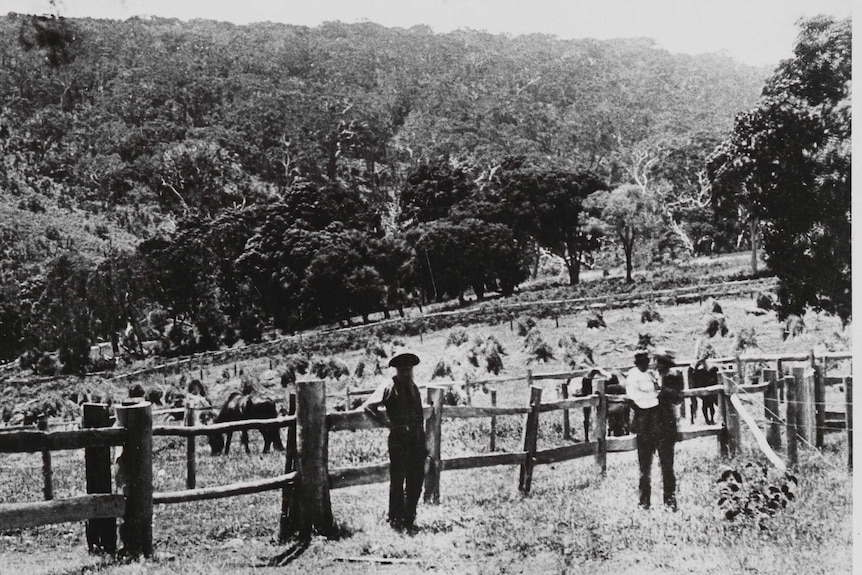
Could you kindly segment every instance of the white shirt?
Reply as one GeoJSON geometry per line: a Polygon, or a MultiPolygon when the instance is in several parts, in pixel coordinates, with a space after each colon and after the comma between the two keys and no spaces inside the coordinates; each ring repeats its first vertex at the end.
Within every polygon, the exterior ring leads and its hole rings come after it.
{"type": "Polygon", "coordinates": [[[640,409],[648,409],[658,405],[658,399],[657,380],[654,374],[649,370],[644,372],[636,367],[628,371],[625,384],[626,394],[640,409]]]}

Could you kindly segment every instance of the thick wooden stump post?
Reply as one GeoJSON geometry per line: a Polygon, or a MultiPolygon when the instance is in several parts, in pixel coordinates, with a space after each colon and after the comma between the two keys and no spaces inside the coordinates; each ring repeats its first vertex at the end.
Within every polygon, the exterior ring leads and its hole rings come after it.
{"type": "Polygon", "coordinates": [[[152,413],[151,404],[147,401],[128,405],[119,406],[116,410],[118,423],[127,429],[128,435],[120,460],[118,474],[126,500],[125,516],[120,532],[124,545],[124,553],[134,558],[151,556],[153,552],[152,527],[153,507],[152,434],[152,413]]]}
{"type": "Polygon", "coordinates": [[[809,368],[803,367],[794,367],[792,371],[795,382],[796,390],[795,396],[797,403],[797,432],[804,443],[814,447],[816,439],[814,404],[814,380],[813,373],[809,368]]]}
{"type": "Polygon", "coordinates": [[[768,444],[774,449],[779,449],[781,445],[778,392],[777,379],[777,371],[764,369],[761,376],[764,382],[768,382],[768,386],[764,392],[764,416],[767,422],[765,431],[768,444]]]}
{"type": "Polygon", "coordinates": [[[431,416],[426,422],[426,438],[428,454],[428,462],[424,488],[424,502],[436,504],[440,501],[441,452],[442,422],[443,399],[445,388],[428,386],[427,391],[428,402],[433,408],[431,416]]]}
{"type": "MultiPolygon", "coordinates": [[[[683,391],[690,389],[690,384],[688,375],[689,371],[688,369],[684,370],[680,370],[683,378],[683,391]]],[[[684,399],[679,406],[680,419],[684,421],[686,420],[686,402],[684,399]]]]}
{"type": "MultiPolygon", "coordinates": [[[[282,505],[279,530],[279,541],[283,543],[300,530],[298,489],[293,485],[282,488],[282,505]]],[[[285,452],[285,463],[284,470],[285,474],[295,471],[297,467],[297,426],[295,422],[287,427],[287,438],[285,452]]],[[[290,393],[288,400],[288,415],[295,415],[297,400],[295,393],[290,393]]]]}
{"type": "Polygon", "coordinates": [[[796,400],[796,396],[797,386],[794,378],[785,378],[785,387],[787,407],[786,414],[786,437],[788,462],[789,466],[794,466],[798,463],[797,418],[797,410],[798,404],[796,400]]]}
{"type": "Polygon", "coordinates": [[[779,402],[786,402],[785,391],[785,374],[783,368],[783,364],[780,359],[776,361],[776,367],[777,377],[779,389],[779,402]]]}
{"type": "MultiPolygon", "coordinates": [[[[590,432],[589,433],[592,408],[588,406],[583,408],[584,443],[589,441],[590,432]]],[[[585,377],[582,380],[581,396],[587,396],[593,394],[593,384],[592,379],[585,377]]]]}
{"type": "MultiPolygon", "coordinates": [[[[570,414],[568,409],[564,409],[562,414],[563,434],[563,438],[567,440],[571,439],[570,420],[570,414]]],[[[567,380],[561,384],[561,398],[564,400],[569,398],[569,392],[568,388],[569,384],[569,380],[567,380]]]]}
{"type": "Polygon", "coordinates": [[[526,452],[525,459],[520,468],[519,479],[519,490],[525,493],[529,493],[531,486],[533,468],[535,464],[535,457],[538,433],[539,411],[541,402],[542,388],[533,386],[531,390],[529,405],[531,410],[525,417],[522,439],[523,451],[526,452]]]}
{"type": "MultiPolygon", "coordinates": [[[[490,442],[489,451],[493,453],[496,449],[496,416],[492,416],[490,424],[490,442]]],[[[497,403],[497,389],[490,389],[490,401],[492,407],[496,407],[497,403]]]]}
{"type": "Polygon", "coordinates": [[[596,463],[602,475],[606,475],[607,447],[607,418],[608,404],[605,387],[605,379],[596,379],[595,384],[595,392],[598,396],[599,401],[596,409],[595,426],[595,438],[596,442],[595,455],[596,463]]]}
{"type": "MultiPolygon", "coordinates": [[[[53,489],[53,475],[52,456],[50,450],[42,451],[43,495],[45,500],[51,500],[54,498],[53,489]]],[[[40,431],[48,431],[48,416],[43,414],[38,418],[37,427],[40,431]]]]}
{"type": "MultiPolygon", "coordinates": [[[[187,489],[194,489],[196,486],[196,436],[189,436],[187,439],[186,451],[187,467],[187,472],[186,485],[187,489]]],[[[186,406],[184,417],[184,426],[194,426],[195,420],[194,413],[194,408],[186,406]]]]}
{"type": "Polygon", "coordinates": [[[848,448],[848,469],[852,471],[853,467],[853,381],[852,376],[845,378],[845,418],[848,448]]]}
{"type": "Polygon", "coordinates": [[[307,540],[314,533],[329,535],[334,531],[334,522],[331,506],[328,472],[328,430],[326,420],[326,406],[325,381],[297,381],[297,403],[300,488],[300,535],[307,540]]]}
{"type": "MultiPolygon", "coordinates": [[[[85,461],[86,489],[88,494],[95,494],[99,493],[110,494],[112,490],[111,460],[110,447],[85,448],[85,461]]],[[[116,553],[117,543],[116,519],[112,518],[90,519],[86,525],[86,535],[88,550],[92,553],[116,553]]],[[[102,404],[84,403],[82,407],[82,427],[86,429],[93,428],[105,428],[111,426],[109,410],[107,405],[102,404]]]]}
{"type": "MultiPolygon", "coordinates": [[[[813,392],[815,423],[815,430],[814,435],[816,448],[822,449],[824,442],[824,431],[826,423],[825,392],[825,381],[819,366],[814,365],[813,378],[813,392]]],[[[814,364],[813,353],[812,351],[812,364],[814,364]]]]}
{"type": "Polygon", "coordinates": [[[734,457],[738,454],[740,445],[740,422],[739,415],[732,403],[728,399],[731,395],[736,394],[738,390],[738,385],[732,377],[724,376],[724,388],[723,392],[724,398],[724,404],[726,411],[726,422],[728,438],[728,452],[730,457],[734,457]]]}
{"type": "Polygon", "coordinates": [[[716,395],[717,421],[721,422],[722,427],[717,437],[717,442],[720,456],[725,457],[729,455],[728,451],[729,443],[729,434],[727,425],[728,421],[727,416],[727,407],[728,401],[724,389],[716,395]]]}

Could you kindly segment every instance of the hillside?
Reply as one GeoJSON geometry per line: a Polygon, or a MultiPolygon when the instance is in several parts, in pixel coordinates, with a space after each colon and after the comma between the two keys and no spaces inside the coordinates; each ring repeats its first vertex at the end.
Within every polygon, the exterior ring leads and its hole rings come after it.
{"type": "Polygon", "coordinates": [[[511,37],[472,31],[432,34],[428,28],[391,29],[373,24],[327,23],[316,28],[276,24],[241,25],[138,17],[123,22],[8,15],[0,19],[0,255],[0,348],[4,359],[59,350],[64,371],[87,369],[86,348],[102,340],[120,347],[120,332],[131,326],[136,340],[158,338],[172,355],[260,339],[264,329],[294,330],[411,305],[497,291],[510,295],[519,283],[538,274],[541,249],[561,257],[573,285],[600,248],[617,259],[615,240],[595,234],[582,202],[585,196],[647,175],[662,193],[655,217],[673,231],[637,248],[639,262],[726,251],[745,233],[739,221],[715,216],[701,185],[705,159],[732,125],[733,116],[753,105],[767,73],[719,55],[681,56],[657,48],[651,40],[564,40],[542,35],[511,37]]]}
{"type": "Polygon", "coordinates": [[[540,35],[509,38],[471,31],[435,34],[423,28],[390,29],[372,24],[329,23],[313,29],[279,24],[236,26],[228,23],[160,19],[33,21],[27,16],[10,14],[0,19],[3,57],[0,61],[4,167],[0,174],[3,236],[12,261],[37,263],[57,253],[54,245],[40,246],[13,225],[31,214],[7,213],[14,206],[44,206],[48,212],[46,225],[64,229],[77,250],[99,254],[102,247],[74,222],[98,214],[121,248],[128,245],[125,235],[142,239],[152,234],[167,212],[180,211],[176,198],[212,211],[288,184],[293,172],[352,179],[369,188],[396,189],[410,165],[443,153],[484,160],[505,154],[547,155],[619,178],[622,169],[611,160],[622,144],[638,142],[648,133],[687,139],[701,132],[718,136],[729,129],[734,114],[753,105],[766,73],[718,55],[683,56],[657,49],[650,40],[566,41],[540,35]],[[38,45],[39,30],[56,30],[70,38],[62,46],[38,45]],[[54,206],[74,208],[66,219],[50,216],[54,206]],[[217,173],[204,174],[201,168],[220,164],[217,173]]]}

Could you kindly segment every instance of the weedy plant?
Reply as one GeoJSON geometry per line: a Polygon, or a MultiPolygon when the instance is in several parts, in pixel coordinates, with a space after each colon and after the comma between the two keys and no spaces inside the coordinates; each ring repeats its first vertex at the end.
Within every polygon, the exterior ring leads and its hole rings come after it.
{"type": "Polygon", "coordinates": [[[655,339],[653,335],[649,333],[645,333],[643,334],[638,334],[638,341],[636,349],[648,349],[655,346],[655,339]]]}
{"type": "Polygon", "coordinates": [[[447,377],[451,379],[452,377],[452,369],[448,362],[444,360],[440,360],[435,366],[432,375],[432,379],[441,378],[447,377]]]}
{"type": "Polygon", "coordinates": [[[650,301],[644,308],[641,313],[641,323],[658,322],[663,321],[660,313],[655,303],[650,301]]]}
{"type": "Polygon", "coordinates": [[[468,342],[469,340],[469,335],[465,329],[461,328],[457,328],[449,332],[445,345],[446,347],[455,346],[457,347],[468,342]]]}
{"type": "Polygon", "coordinates": [[[602,312],[598,310],[592,310],[587,318],[587,328],[590,329],[607,328],[602,312]]]}
{"type": "Polygon", "coordinates": [[[751,348],[757,348],[756,330],[752,327],[748,328],[744,328],[737,332],[735,347],[735,351],[741,352],[751,348]]]}
{"type": "Polygon", "coordinates": [[[773,472],[767,465],[748,463],[743,469],[746,475],[733,468],[725,469],[718,478],[718,495],[717,506],[722,517],[730,521],[740,518],[755,521],[762,530],[769,530],[764,520],[784,508],[796,498],[795,491],[798,484],[797,478],[789,472],[773,472]]]}
{"type": "Polygon", "coordinates": [[[704,316],[704,326],[703,333],[709,337],[713,337],[719,333],[722,337],[726,336],[729,330],[726,324],[726,319],[724,315],[719,313],[711,313],[704,316]]]}
{"type": "Polygon", "coordinates": [[[526,336],[535,328],[537,324],[536,319],[531,316],[522,316],[518,318],[516,323],[517,327],[517,334],[522,337],[526,336]]]}

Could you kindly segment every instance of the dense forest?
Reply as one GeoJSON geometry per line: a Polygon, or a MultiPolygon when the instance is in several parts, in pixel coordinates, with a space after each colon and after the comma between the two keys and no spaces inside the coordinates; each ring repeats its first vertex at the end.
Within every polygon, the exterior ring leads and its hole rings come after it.
{"type": "Polygon", "coordinates": [[[65,371],[85,370],[89,345],[102,340],[141,354],[143,340],[160,339],[165,353],[181,353],[260,339],[266,325],[288,331],[419,303],[497,291],[507,295],[552,258],[575,284],[583,267],[620,258],[630,274],[636,263],[724,251],[747,245],[751,228],[730,203],[713,201],[706,161],[733,128],[735,116],[755,105],[770,71],[748,67],[720,54],[691,56],[667,53],[648,39],[562,40],[544,34],[513,37],[466,30],[437,35],[425,26],[407,29],[333,22],[314,28],[267,23],[244,26],[201,20],[134,18],[122,22],[9,14],[0,22],[0,357],[37,363],[41,351],[58,350],[65,371]]]}

